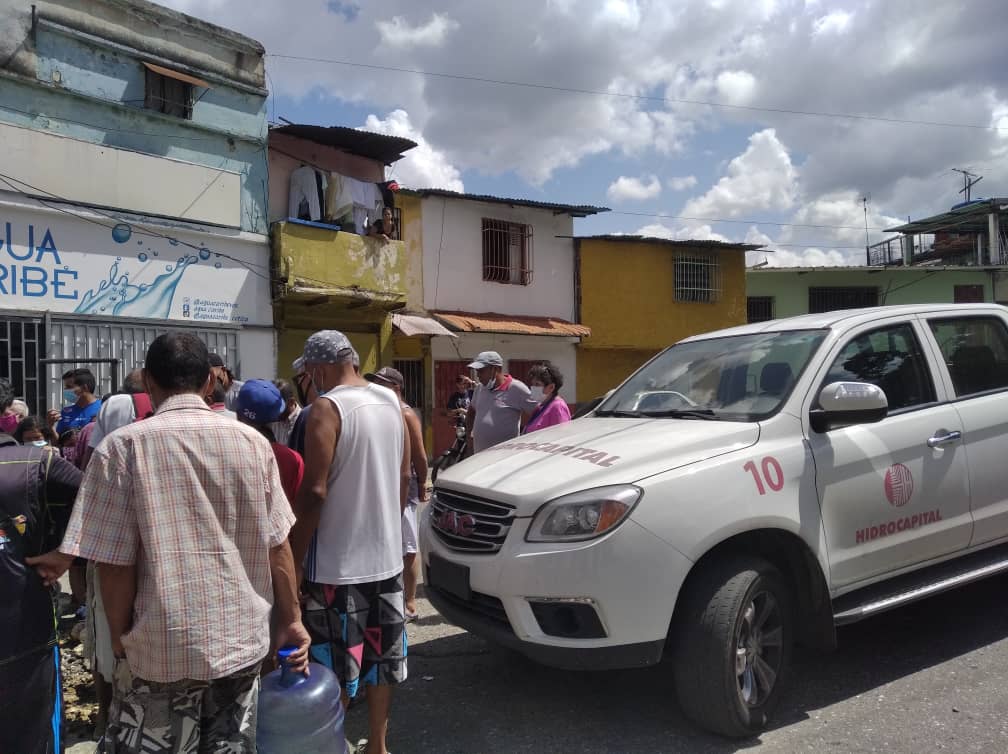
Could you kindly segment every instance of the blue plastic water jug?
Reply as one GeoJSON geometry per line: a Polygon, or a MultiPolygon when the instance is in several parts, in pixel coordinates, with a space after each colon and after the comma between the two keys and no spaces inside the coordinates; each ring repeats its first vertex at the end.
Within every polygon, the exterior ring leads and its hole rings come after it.
{"type": "Polygon", "coordinates": [[[257,747],[259,754],[346,754],[346,740],[344,734],[344,711],[342,706],[340,684],[334,673],[323,665],[311,663],[309,676],[294,672],[287,665],[287,659],[297,648],[285,647],[278,652],[281,668],[272,672],[262,679],[258,708],[257,747]]]}

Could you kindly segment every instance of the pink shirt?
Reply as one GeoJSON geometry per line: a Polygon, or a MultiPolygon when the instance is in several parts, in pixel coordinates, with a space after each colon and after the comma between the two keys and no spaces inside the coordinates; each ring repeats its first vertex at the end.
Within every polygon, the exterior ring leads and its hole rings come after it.
{"type": "Polygon", "coordinates": [[[569,407],[562,397],[558,397],[549,403],[547,407],[538,414],[525,428],[524,434],[526,434],[558,424],[569,422],[571,418],[569,407]]]}

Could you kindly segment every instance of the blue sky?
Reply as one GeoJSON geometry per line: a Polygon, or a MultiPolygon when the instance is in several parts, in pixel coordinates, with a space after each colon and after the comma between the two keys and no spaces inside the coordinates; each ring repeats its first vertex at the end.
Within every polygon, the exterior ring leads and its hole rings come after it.
{"type": "Polygon", "coordinates": [[[972,167],[985,174],[985,189],[1004,196],[1008,147],[1008,57],[998,25],[987,22],[1003,10],[997,0],[974,0],[966,11],[951,2],[924,7],[909,0],[829,2],[825,0],[518,0],[505,4],[459,0],[354,2],[350,0],[305,0],[283,4],[258,0],[168,0],[168,5],[252,36],[266,45],[272,114],[297,122],[357,126],[413,138],[420,144],[390,173],[405,185],[462,188],[468,192],[607,206],[616,211],[577,222],[578,233],[641,233],[670,237],[745,240],[768,245],[771,265],[860,263],[865,219],[862,197],[869,195],[870,240],[903,218],[943,210],[959,199],[954,167],[972,167]],[[561,87],[547,90],[381,70],[384,66],[561,87]],[[351,61],[371,68],[286,59],[284,55],[351,61]],[[783,114],[779,110],[865,115],[862,119],[783,114]],[[680,216],[763,221],[757,224],[689,220],[680,216]],[[681,104],[674,99],[734,105],[751,110],[681,104]],[[979,128],[924,125],[922,121],[962,124],[979,128]],[[895,125],[873,117],[912,121],[895,125]]]}

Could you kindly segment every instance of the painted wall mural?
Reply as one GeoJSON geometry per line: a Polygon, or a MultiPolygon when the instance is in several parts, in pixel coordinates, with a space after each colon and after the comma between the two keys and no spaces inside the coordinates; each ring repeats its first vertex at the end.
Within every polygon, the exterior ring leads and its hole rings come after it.
{"type": "Polygon", "coordinates": [[[97,316],[185,320],[195,322],[272,325],[268,279],[268,248],[266,243],[225,237],[208,238],[205,234],[119,223],[111,227],[108,220],[92,222],[88,218],[31,211],[11,213],[8,209],[6,217],[0,216],[0,307],[77,313],[97,316]]]}

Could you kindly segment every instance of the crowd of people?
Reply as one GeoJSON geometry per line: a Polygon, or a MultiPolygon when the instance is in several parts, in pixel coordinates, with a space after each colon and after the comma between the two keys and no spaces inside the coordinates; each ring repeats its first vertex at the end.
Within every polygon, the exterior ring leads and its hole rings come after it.
{"type": "MultiPolygon", "coordinates": [[[[429,498],[428,461],[420,415],[406,402],[404,375],[389,366],[362,375],[359,356],[344,333],[326,329],[309,337],[288,381],[241,380],[192,333],[170,332],[152,341],[142,368],[128,373],[119,392],[100,399],[92,372],[77,368],[62,375],[65,407],[40,418],[17,404],[8,382],[0,380],[0,565],[4,592],[0,650],[0,708],[20,724],[0,726],[0,751],[39,752],[59,751],[59,660],[51,589],[68,570],[74,604],[82,618],[99,704],[100,752],[254,751],[258,680],[283,645],[296,648],[286,662],[292,669],[309,672],[309,660],[331,667],[341,682],[344,706],[360,693],[368,703],[368,735],[356,751],[385,754],[393,687],[407,678],[406,624],[417,619],[418,509],[429,498]]],[[[461,375],[448,409],[466,420],[471,452],[571,419],[559,370],[548,362],[533,367],[526,383],[504,372],[501,354],[484,351],[470,364],[471,376],[461,375]]]]}

